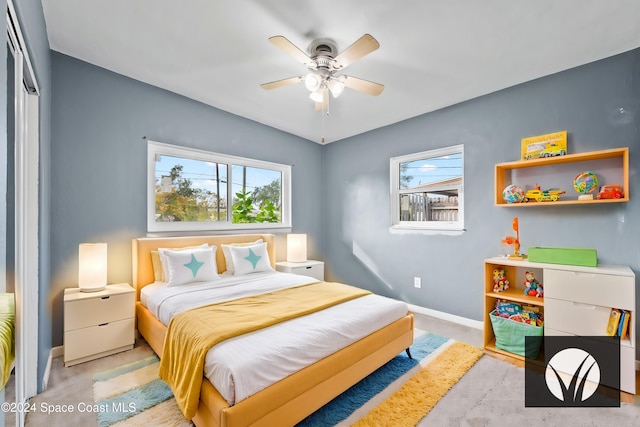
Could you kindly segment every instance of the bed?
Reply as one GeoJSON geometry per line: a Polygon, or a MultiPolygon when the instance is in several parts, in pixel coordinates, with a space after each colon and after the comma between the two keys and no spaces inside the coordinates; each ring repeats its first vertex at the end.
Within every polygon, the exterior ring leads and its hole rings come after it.
{"type": "MultiPolygon", "coordinates": [[[[202,380],[196,409],[192,421],[198,426],[277,426],[294,425],[410,346],[413,341],[413,315],[407,311],[397,318],[340,349],[333,352],[239,401],[231,402],[224,391],[219,392],[208,379],[202,380]]],[[[161,248],[176,248],[193,247],[204,244],[218,247],[215,251],[215,262],[219,273],[225,274],[227,264],[221,245],[232,244],[236,245],[249,244],[261,240],[265,245],[270,267],[275,270],[275,236],[268,234],[245,234],[239,235],[136,238],[132,242],[133,285],[136,289],[136,315],[138,331],[158,355],[163,356],[168,329],[141,300],[146,298],[144,288],[155,283],[154,267],[151,254],[161,248]]]]}

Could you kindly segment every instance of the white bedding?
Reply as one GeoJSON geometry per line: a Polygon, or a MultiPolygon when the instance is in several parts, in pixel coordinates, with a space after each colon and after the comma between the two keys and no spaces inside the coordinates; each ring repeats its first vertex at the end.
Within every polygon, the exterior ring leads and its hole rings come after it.
{"type": "MultiPolygon", "coordinates": [[[[205,362],[205,375],[230,405],[234,404],[299,370],[341,349],[407,314],[409,307],[403,302],[372,294],[254,332],[227,340],[213,347],[207,354],[205,362]]],[[[278,272],[262,272],[239,277],[228,276],[214,282],[168,287],[161,282],[144,287],[141,292],[141,302],[159,319],[167,326],[172,316],[186,309],[318,281],[310,277],[278,272]]]]}

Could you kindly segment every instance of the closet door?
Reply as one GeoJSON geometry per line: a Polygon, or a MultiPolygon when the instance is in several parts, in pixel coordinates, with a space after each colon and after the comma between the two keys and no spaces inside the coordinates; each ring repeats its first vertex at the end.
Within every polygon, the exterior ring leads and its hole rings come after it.
{"type": "MultiPolygon", "coordinates": [[[[37,393],[38,321],[39,262],[38,237],[39,213],[38,197],[39,193],[39,92],[17,15],[12,0],[7,0],[7,65],[13,65],[12,70],[7,72],[7,93],[13,98],[7,100],[7,123],[9,140],[6,160],[8,176],[4,190],[10,198],[7,203],[5,228],[8,237],[5,245],[7,270],[14,272],[4,280],[6,288],[14,293],[16,310],[15,325],[15,402],[18,407],[37,393]],[[13,283],[6,283],[7,278],[13,283]]],[[[24,426],[25,413],[16,413],[15,426],[24,426]]]]}

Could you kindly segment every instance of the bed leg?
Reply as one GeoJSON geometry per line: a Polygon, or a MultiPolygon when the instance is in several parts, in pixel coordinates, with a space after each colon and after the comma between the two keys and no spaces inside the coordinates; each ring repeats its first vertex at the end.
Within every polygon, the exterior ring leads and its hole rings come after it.
{"type": "Polygon", "coordinates": [[[413,359],[412,355],[411,354],[409,346],[408,348],[405,349],[407,350],[405,350],[409,359],[413,359]]]}

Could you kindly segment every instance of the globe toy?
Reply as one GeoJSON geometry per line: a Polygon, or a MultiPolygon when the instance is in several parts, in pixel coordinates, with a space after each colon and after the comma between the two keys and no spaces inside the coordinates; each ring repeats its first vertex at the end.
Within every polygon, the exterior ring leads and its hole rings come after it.
{"type": "Polygon", "coordinates": [[[516,185],[512,185],[507,186],[503,191],[502,196],[506,203],[519,203],[524,199],[525,195],[524,189],[516,185]]]}
{"type": "Polygon", "coordinates": [[[598,181],[597,177],[594,172],[586,171],[577,175],[574,180],[574,189],[579,193],[584,194],[588,194],[594,192],[598,187],[598,181]]]}

